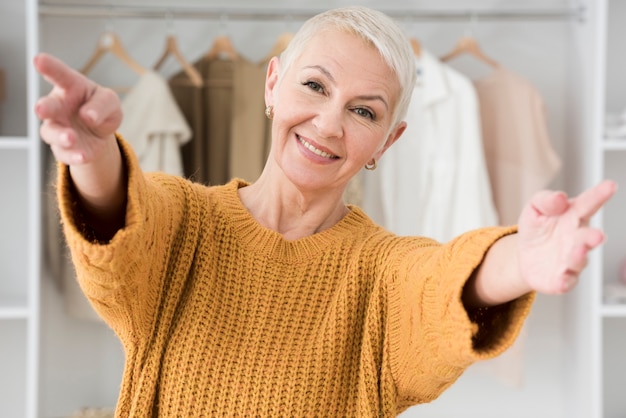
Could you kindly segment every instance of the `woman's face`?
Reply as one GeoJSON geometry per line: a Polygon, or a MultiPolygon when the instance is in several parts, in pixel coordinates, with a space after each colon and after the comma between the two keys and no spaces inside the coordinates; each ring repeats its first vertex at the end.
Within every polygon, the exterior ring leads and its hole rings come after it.
{"type": "Polygon", "coordinates": [[[279,81],[280,63],[276,58],[270,62],[266,87],[266,103],[273,106],[274,114],[272,129],[272,158],[291,182],[298,186],[314,190],[345,186],[349,180],[372,158],[379,159],[382,154],[404,131],[404,122],[390,130],[392,114],[399,96],[399,84],[396,76],[379,55],[378,51],[355,35],[340,31],[323,31],[312,39],[279,81]]]}

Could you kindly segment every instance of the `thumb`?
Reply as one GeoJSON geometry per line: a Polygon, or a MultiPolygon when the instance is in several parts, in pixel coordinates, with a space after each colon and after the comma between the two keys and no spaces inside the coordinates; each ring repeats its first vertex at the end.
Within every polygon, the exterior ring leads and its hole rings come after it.
{"type": "Polygon", "coordinates": [[[79,115],[86,128],[90,130],[94,135],[103,137],[108,136],[117,130],[121,124],[122,118],[122,113],[121,104],[118,96],[113,90],[96,85],[94,92],[82,106],[79,110],[79,115]]]}
{"type": "Polygon", "coordinates": [[[564,192],[558,191],[542,190],[544,191],[537,192],[531,199],[529,206],[535,216],[552,216],[562,214],[569,208],[569,204],[567,196],[564,192]]]}

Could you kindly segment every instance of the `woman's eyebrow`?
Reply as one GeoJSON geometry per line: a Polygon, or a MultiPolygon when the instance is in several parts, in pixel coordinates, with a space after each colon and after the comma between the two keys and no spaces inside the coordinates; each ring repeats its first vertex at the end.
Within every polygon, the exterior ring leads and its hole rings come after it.
{"type": "Polygon", "coordinates": [[[334,83],[336,82],[334,78],[330,72],[324,67],[319,65],[313,65],[311,66],[307,66],[303,68],[308,69],[313,69],[317,70],[321,72],[330,79],[331,82],[334,83]]]}
{"type": "Polygon", "coordinates": [[[384,105],[387,110],[389,109],[388,103],[386,101],[382,96],[378,95],[362,95],[357,97],[358,99],[367,101],[376,100],[381,101],[384,105]]]}

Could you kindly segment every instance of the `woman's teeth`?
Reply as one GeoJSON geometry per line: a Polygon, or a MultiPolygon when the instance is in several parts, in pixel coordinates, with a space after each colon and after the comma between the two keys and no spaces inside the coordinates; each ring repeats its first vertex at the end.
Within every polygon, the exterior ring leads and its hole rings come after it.
{"type": "Polygon", "coordinates": [[[298,135],[298,140],[308,149],[314,153],[325,158],[337,158],[337,157],[333,155],[318,149],[311,144],[309,143],[299,136],[298,135]]]}

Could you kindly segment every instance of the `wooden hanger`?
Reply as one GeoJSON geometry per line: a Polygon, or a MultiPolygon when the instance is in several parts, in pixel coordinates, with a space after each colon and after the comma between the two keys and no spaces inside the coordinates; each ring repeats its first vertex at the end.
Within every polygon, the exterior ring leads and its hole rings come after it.
{"type": "Polygon", "coordinates": [[[153,67],[154,70],[158,70],[170,55],[176,59],[176,60],[181,66],[184,72],[189,78],[193,85],[200,88],[203,84],[202,76],[196,68],[185,59],[180,50],[175,36],[171,35],[168,35],[163,53],[153,67]]]}
{"type": "Polygon", "coordinates": [[[421,49],[421,44],[418,40],[414,38],[410,38],[410,43],[413,51],[416,57],[420,57],[422,48],[421,49]]]}
{"type": "Polygon", "coordinates": [[[239,55],[233,45],[229,37],[225,35],[220,35],[216,37],[210,50],[205,54],[204,58],[209,60],[218,58],[221,59],[225,59],[236,60],[239,55]]]}
{"type": "Polygon", "coordinates": [[[291,32],[284,32],[278,37],[275,43],[270,51],[261,61],[263,63],[268,63],[271,59],[271,58],[275,56],[279,56],[287,47],[295,35],[291,32]]]}
{"type": "Polygon", "coordinates": [[[144,74],[147,70],[130,57],[126,51],[118,37],[114,32],[106,31],[101,36],[95,50],[84,66],[80,71],[86,75],[90,72],[100,59],[107,53],[111,53],[119,59],[126,65],[139,75],[144,74]]]}
{"type": "Polygon", "coordinates": [[[459,39],[454,49],[449,53],[439,58],[443,62],[448,61],[462,54],[467,53],[475,57],[494,68],[499,66],[498,62],[489,57],[483,52],[478,43],[473,37],[467,35],[459,39]]]}

